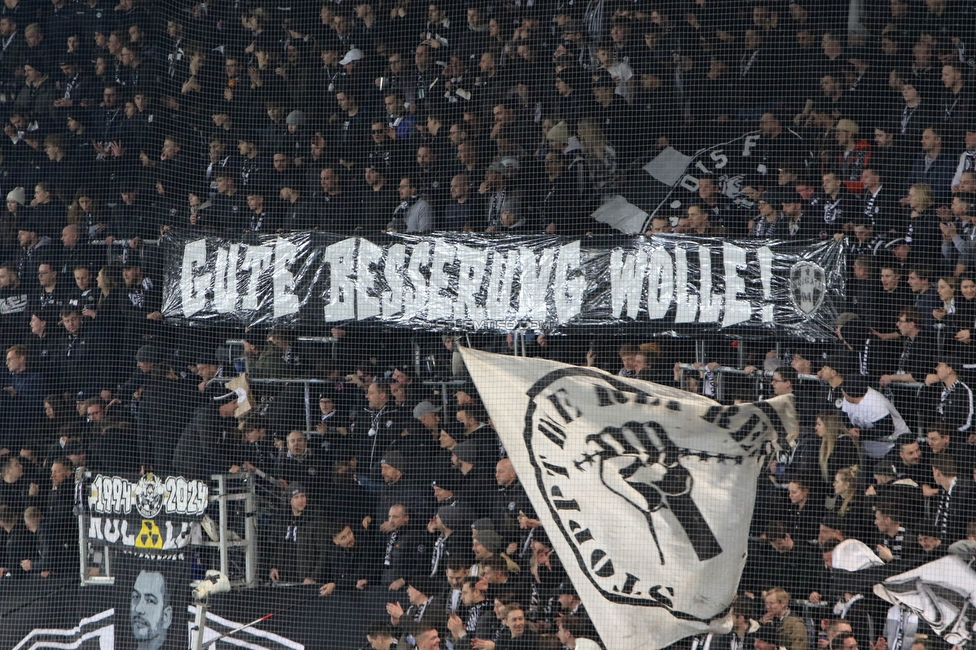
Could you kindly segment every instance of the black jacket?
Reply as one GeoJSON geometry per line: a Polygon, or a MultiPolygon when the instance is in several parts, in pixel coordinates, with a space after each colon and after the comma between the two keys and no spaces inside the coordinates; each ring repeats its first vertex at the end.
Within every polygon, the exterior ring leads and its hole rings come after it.
{"type": "Polygon", "coordinates": [[[365,473],[378,472],[384,451],[397,439],[408,425],[407,417],[393,404],[392,400],[379,410],[366,408],[355,412],[350,426],[351,438],[349,442],[354,448],[354,453],[358,460],[357,471],[365,473]]]}
{"type": "Polygon", "coordinates": [[[32,533],[22,524],[18,523],[9,536],[7,542],[7,560],[10,565],[6,567],[13,577],[26,578],[40,574],[43,566],[45,557],[50,555],[46,538],[40,534],[40,527],[36,533],[32,533]],[[22,569],[21,562],[26,559],[31,560],[32,566],[29,572],[22,569]]]}
{"type": "Polygon", "coordinates": [[[145,387],[137,404],[135,421],[137,429],[140,462],[164,474],[172,469],[173,455],[181,436],[193,414],[192,405],[200,403],[201,394],[192,383],[186,381],[151,378],[145,387]]]}
{"type": "Polygon", "coordinates": [[[357,530],[356,544],[351,548],[347,549],[330,542],[324,552],[323,573],[323,582],[336,584],[335,592],[342,592],[348,594],[356,591],[356,583],[364,578],[373,587],[379,578],[378,564],[370,561],[374,555],[371,541],[362,532],[357,530]]]}
{"type": "Polygon", "coordinates": [[[138,478],[140,467],[138,455],[138,445],[135,430],[127,424],[120,424],[116,426],[108,426],[103,433],[94,435],[88,443],[87,458],[87,464],[93,473],[101,473],[111,475],[118,475],[134,479],[138,478]]]}
{"type": "Polygon", "coordinates": [[[273,560],[273,567],[278,569],[280,580],[284,582],[300,582],[307,577],[321,582],[324,558],[322,549],[325,542],[322,520],[313,512],[306,510],[296,518],[288,507],[286,512],[281,514],[275,524],[273,560]]]}
{"type": "Polygon", "coordinates": [[[97,390],[105,385],[105,374],[104,369],[105,357],[99,338],[83,327],[76,337],[66,333],[59,338],[55,352],[55,358],[60,370],[60,390],[72,393],[97,390]]]}
{"type": "Polygon", "coordinates": [[[199,408],[185,428],[176,447],[173,458],[173,468],[187,478],[209,479],[211,475],[226,472],[230,466],[230,452],[239,439],[240,434],[237,428],[237,420],[233,418],[221,418],[216,404],[210,403],[199,408]]]}
{"type": "Polygon", "coordinates": [[[381,586],[385,587],[399,579],[407,579],[424,573],[426,568],[428,573],[429,561],[425,554],[430,543],[429,534],[415,528],[407,526],[387,534],[380,534],[377,547],[380,554],[381,576],[380,580],[381,586]]]}
{"type": "Polygon", "coordinates": [[[939,382],[927,388],[925,397],[934,408],[935,413],[947,427],[951,431],[960,432],[956,435],[964,436],[973,430],[973,416],[974,404],[973,393],[970,387],[960,380],[947,388],[943,383],[939,382]]]}

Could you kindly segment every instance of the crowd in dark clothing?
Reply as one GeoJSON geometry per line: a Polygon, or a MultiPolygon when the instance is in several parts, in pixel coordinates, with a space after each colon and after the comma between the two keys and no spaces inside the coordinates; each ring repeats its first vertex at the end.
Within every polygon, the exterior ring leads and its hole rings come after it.
{"type": "Polygon", "coordinates": [[[800,631],[782,596],[834,604],[838,621],[825,622],[831,650],[850,647],[838,622],[848,619],[864,645],[884,626],[884,612],[870,582],[921,564],[976,536],[967,517],[975,497],[971,332],[976,325],[976,178],[976,101],[971,58],[974,14],[957,2],[861,3],[851,30],[847,3],[658,3],[624,0],[509,2],[349,2],[207,3],[183,10],[167,4],[6,0],[0,8],[0,189],[8,199],[0,221],[0,336],[8,370],[0,395],[0,568],[16,579],[70,572],[77,562],[73,486],[80,469],[132,478],[149,471],[205,479],[215,473],[255,472],[278,499],[262,525],[262,576],[275,583],[312,582],[336,598],[379,583],[409,596],[367,635],[375,649],[406,637],[480,648],[487,639],[503,650],[595,638],[591,624],[537,520],[473,387],[436,394],[422,380],[464,377],[452,338],[424,340],[409,362],[410,334],[336,326],[326,355],[309,352],[288,329],[243,333],[249,378],[325,378],[311,431],[295,390],[253,385],[243,424],[236,395],[223,388],[233,361],[164,322],[159,264],[151,242],[179,231],[241,236],[315,229],[346,235],[438,231],[598,236],[613,230],[590,215],[618,193],[638,205],[649,180],[642,166],[670,147],[686,152],[751,133],[726,154],[715,151],[681,180],[693,199],[664,205],[641,230],[646,233],[844,241],[848,250],[847,312],[837,323],[837,340],[817,347],[787,342],[778,353],[745,355],[749,380],[719,388],[715,365],[739,365],[739,355],[726,341],[698,356],[694,372],[672,365],[692,358],[687,347],[634,334],[619,349],[608,337],[548,332],[515,333],[477,346],[512,355],[522,341],[527,354],[674,385],[728,402],[794,393],[800,434],[760,481],[734,636],[712,641],[737,649],[743,638],[795,650],[816,630],[800,631]],[[861,541],[882,563],[855,577],[831,569],[832,552],[845,539],[861,541]],[[750,608],[765,597],[766,616],[750,608]]]}
{"type": "Polygon", "coordinates": [[[76,241],[107,241],[115,257],[139,256],[141,244],[177,229],[240,234],[316,228],[346,234],[444,230],[592,235],[610,231],[590,215],[608,198],[620,193],[638,203],[648,180],[641,167],[670,145],[686,153],[753,131],[738,151],[721,153],[688,173],[683,186],[697,190],[697,215],[665,206],[646,230],[799,239],[853,236],[856,224],[874,227],[868,240],[905,241],[914,255],[940,255],[971,262],[969,217],[976,132],[968,131],[974,110],[970,61],[965,46],[974,19],[964,8],[940,1],[939,8],[870,4],[859,11],[860,29],[847,34],[847,6],[794,4],[788,12],[758,2],[722,8],[608,0],[493,5],[481,3],[288,3],[279,7],[218,5],[186,13],[124,1],[133,8],[106,10],[100,2],[42,6],[24,1],[3,9],[0,110],[7,122],[0,150],[0,188],[7,196],[0,246],[4,258],[19,256],[23,276],[34,248],[61,237],[64,225],[77,224],[76,241]],[[776,62],[786,55],[796,66],[788,75],[777,71],[776,62]],[[38,245],[19,240],[21,225],[37,235],[38,245]]]}

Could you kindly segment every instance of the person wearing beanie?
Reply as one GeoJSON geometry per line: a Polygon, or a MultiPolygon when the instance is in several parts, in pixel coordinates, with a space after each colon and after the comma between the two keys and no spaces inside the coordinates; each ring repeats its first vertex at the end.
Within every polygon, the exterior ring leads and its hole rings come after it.
{"type": "Polygon", "coordinates": [[[390,508],[395,504],[405,504],[411,509],[419,513],[426,501],[415,479],[418,470],[411,466],[402,452],[388,449],[384,454],[380,462],[380,473],[384,483],[379,489],[376,501],[377,505],[371,516],[367,516],[363,521],[364,527],[374,531],[377,527],[383,533],[389,532],[390,526],[387,519],[390,508]]]}
{"type": "Polygon", "coordinates": [[[476,559],[479,564],[479,576],[482,572],[482,562],[491,557],[498,556],[506,561],[510,573],[515,574],[520,573],[521,569],[518,564],[511,559],[508,555],[504,553],[504,544],[502,538],[498,533],[491,529],[479,529],[474,531],[473,535],[472,550],[476,559]]]}
{"type": "Polygon", "coordinates": [[[128,404],[131,400],[140,400],[143,391],[150,381],[152,372],[159,360],[159,352],[155,346],[146,344],[140,347],[137,351],[135,357],[135,364],[136,368],[119,390],[117,398],[122,400],[124,404],[128,404]]]}
{"type": "Polygon", "coordinates": [[[482,529],[474,531],[473,538],[472,550],[477,560],[483,560],[495,555],[502,549],[502,540],[498,533],[491,529],[482,529]]]}
{"type": "Polygon", "coordinates": [[[459,506],[442,506],[438,510],[432,523],[435,532],[439,533],[431,552],[430,577],[438,577],[450,558],[465,554],[470,554],[471,543],[470,523],[473,518],[468,510],[459,506]]]}
{"type": "Polygon", "coordinates": [[[306,125],[306,116],[304,112],[300,110],[293,110],[286,118],[286,126],[296,126],[295,131],[299,130],[306,125]]]}
{"type": "Polygon", "coordinates": [[[494,479],[483,460],[484,456],[477,440],[467,439],[455,446],[451,451],[451,463],[460,473],[457,493],[462,504],[474,511],[479,518],[490,516],[492,509],[492,497],[495,491],[494,479]]]}
{"type": "Polygon", "coordinates": [[[25,196],[24,188],[16,187],[8,193],[6,203],[6,211],[0,222],[0,249],[4,254],[4,259],[8,259],[18,248],[18,223],[25,218],[24,214],[25,196]]]}
{"type": "Polygon", "coordinates": [[[273,548],[272,567],[269,572],[269,578],[274,583],[298,583],[311,584],[321,579],[322,565],[322,555],[320,551],[323,544],[322,520],[309,508],[305,487],[300,482],[293,482],[287,490],[289,506],[280,516],[276,523],[273,548]]]}
{"type": "Polygon", "coordinates": [[[457,473],[452,470],[448,470],[438,475],[431,481],[431,486],[437,507],[448,506],[455,506],[459,505],[460,498],[454,493],[457,491],[457,473]]]}
{"type": "Polygon", "coordinates": [[[936,526],[926,524],[918,529],[917,538],[918,545],[921,549],[920,553],[921,563],[927,563],[939,559],[947,554],[949,544],[943,542],[940,532],[936,526]]]}
{"type": "Polygon", "coordinates": [[[17,204],[22,208],[25,204],[26,200],[25,189],[20,186],[14,188],[7,194],[6,199],[7,203],[13,202],[17,204]]]}

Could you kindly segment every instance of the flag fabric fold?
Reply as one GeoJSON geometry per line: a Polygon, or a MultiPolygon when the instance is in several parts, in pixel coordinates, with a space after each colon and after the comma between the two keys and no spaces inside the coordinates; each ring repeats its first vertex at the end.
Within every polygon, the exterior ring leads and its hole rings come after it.
{"type": "Polygon", "coordinates": [[[972,637],[975,618],[973,610],[976,605],[976,575],[971,562],[955,554],[950,554],[911,570],[891,577],[874,587],[874,593],[879,597],[903,609],[910,611],[928,623],[936,634],[950,645],[966,645],[972,637]]]}

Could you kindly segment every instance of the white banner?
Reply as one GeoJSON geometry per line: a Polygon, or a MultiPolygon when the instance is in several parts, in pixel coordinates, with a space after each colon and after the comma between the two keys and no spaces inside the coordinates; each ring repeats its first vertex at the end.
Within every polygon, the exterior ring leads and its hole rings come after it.
{"type": "Polygon", "coordinates": [[[933,630],[948,644],[964,646],[971,640],[976,618],[970,608],[976,607],[976,574],[969,561],[953,553],[909,571],[891,577],[874,587],[874,593],[884,600],[916,614],[930,625],[933,630]]]}
{"type": "Polygon", "coordinates": [[[735,594],[744,563],[758,477],[768,444],[797,426],[791,397],[779,397],[762,403],[724,407],[711,400],[670,387],[612,376],[601,371],[541,360],[510,357],[461,348],[463,358],[532,503],[604,643],[615,650],[656,650],[687,636],[710,631],[727,632],[726,612],[735,594]]]}

